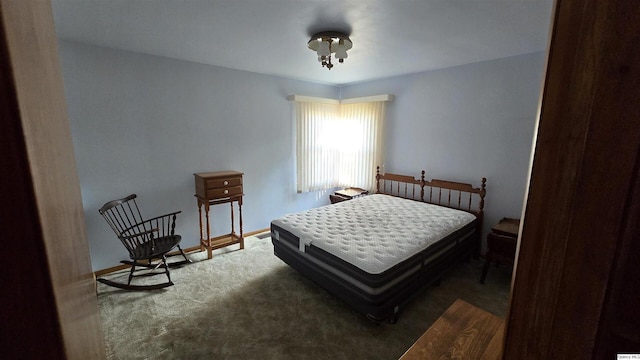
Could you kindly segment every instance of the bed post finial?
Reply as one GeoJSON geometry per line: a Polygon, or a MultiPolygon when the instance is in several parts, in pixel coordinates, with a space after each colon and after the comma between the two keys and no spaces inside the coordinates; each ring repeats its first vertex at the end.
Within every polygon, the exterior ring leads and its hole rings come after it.
{"type": "Polygon", "coordinates": [[[380,173],[380,167],[379,164],[376,168],[376,193],[380,193],[379,187],[380,173]]]}
{"type": "Polygon", "coordinates": [[[421,191],[420,193],[421,201],[425,202],[424,201],[424,188],[426,183],[425,178],[425,170],[422,170],[421,175],[421,191]]]}

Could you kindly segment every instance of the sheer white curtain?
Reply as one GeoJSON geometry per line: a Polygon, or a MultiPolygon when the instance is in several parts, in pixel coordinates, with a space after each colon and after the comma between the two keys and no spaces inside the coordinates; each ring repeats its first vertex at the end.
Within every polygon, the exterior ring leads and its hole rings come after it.
{"type": "Polygon", "coordinates": [[[376,165],[382,165],[384,161],[384,129],[385,107],[383,101],[343,104],[332,104],[309,101],[295,101],[297,142],[297,192],[306,192],[344,186],[354,186],[372,190],[374,186],[376,165]]]}

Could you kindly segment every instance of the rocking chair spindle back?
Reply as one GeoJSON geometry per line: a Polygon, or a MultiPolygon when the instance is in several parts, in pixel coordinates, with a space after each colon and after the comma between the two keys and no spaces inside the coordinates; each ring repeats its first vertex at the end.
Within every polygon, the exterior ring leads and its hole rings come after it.
{"type": "Polygon", "coordinates": [[[108,285],[129,290],[148,290],[161,288],[173,285],[170,276],[169,267],[182,265],[191,262],[179,245],[182,236],[175,234],[175,225],[176,217],[181,211],[171,213],[145,220],[142,216],[136,201],[137,195],[133,194],[124,198],[108,202],[98,210],[127,250],[132,261],[126,260],[120,262],[131,266],[128,282],[124,284],[101,278],[96,280],[108,285]],[[168,281],[163,283],[150,285],[132,285],[131,280],[137,276],[149,276],[158,274],[166,274],[168,281]],[[168,253],[176,248],[180,251],[176,254],[184,257],[183,261],[171,263],[167,262],[168,253]],[[136,274],[136,266],[153,270],[143,274],[136,274]],[[153,272],[159,268],[165,269],[162,273],[153,272]]]}

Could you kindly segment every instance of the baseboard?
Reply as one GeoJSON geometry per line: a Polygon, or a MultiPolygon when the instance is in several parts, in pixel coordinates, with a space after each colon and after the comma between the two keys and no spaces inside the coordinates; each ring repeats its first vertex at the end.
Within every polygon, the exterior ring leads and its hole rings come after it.
{"type": "MultiPolygon", "coordinates": [[[[100,270],[93,272],[95,278],[114,272],[130,268],[129,265],[123,264],[119,265],[100,270]]],[[[245,233],[243,235],[244,238],[251,236],[268,231],[270,231],[269,227],[264,229],[262,229],[245,233]]],[[[188,254],[189,253],[197,252],[201,251],[199,245],[197,245],[192,247],[183,249],[184,252],[188,254]]],[[[179,254],[179,252],[174,252],[167,254],[170,256],[179,254]]]]}

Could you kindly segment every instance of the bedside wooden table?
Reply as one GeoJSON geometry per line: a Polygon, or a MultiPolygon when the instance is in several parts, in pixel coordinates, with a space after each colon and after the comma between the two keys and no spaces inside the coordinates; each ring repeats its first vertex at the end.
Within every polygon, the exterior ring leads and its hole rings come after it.
{"type": "Polygon", "coordinates": [[[244,249],[243,224],[242,220],[243,190],[243,173],[236,171],[219,171],[217,172],[199,173],[195,174],[195,186],[199,217],[200,243],[200,248],[202,252],[206,248],[208,259],[212,259],[212,250],[239,243],[240,249],[244,249]],[[211,230],[209,214],[210,206],[230,203],[231,213],[231,233],[224,235],[215,237],[211,237],[211,230]],[[239,235],[235,231],[234,208],[234,203],[238,204],[239,235]],[[204,224],[202,211],[204,206],[204,224]]]}
{"type": "Polygon", "coordinates": [[[360,188],[353,187],[349,187],[341,190],[339,190],[330,195],[330,200],[332,204],[339,202],[344,201],[363,196],[368,195],[368,191],[360,188]]]}
{"type": "Polygon", "coordinates": [[[514,266],[517,238],[519,230],[520,220],[521,219],[503,218],[500,222],[492,227],[491,230],[487,237],[487,252],[485,256],[486,260],[482,272],[480,283],[483,284],[487,275],[491,262],[494,261],[497,263],[514,266]]]}

